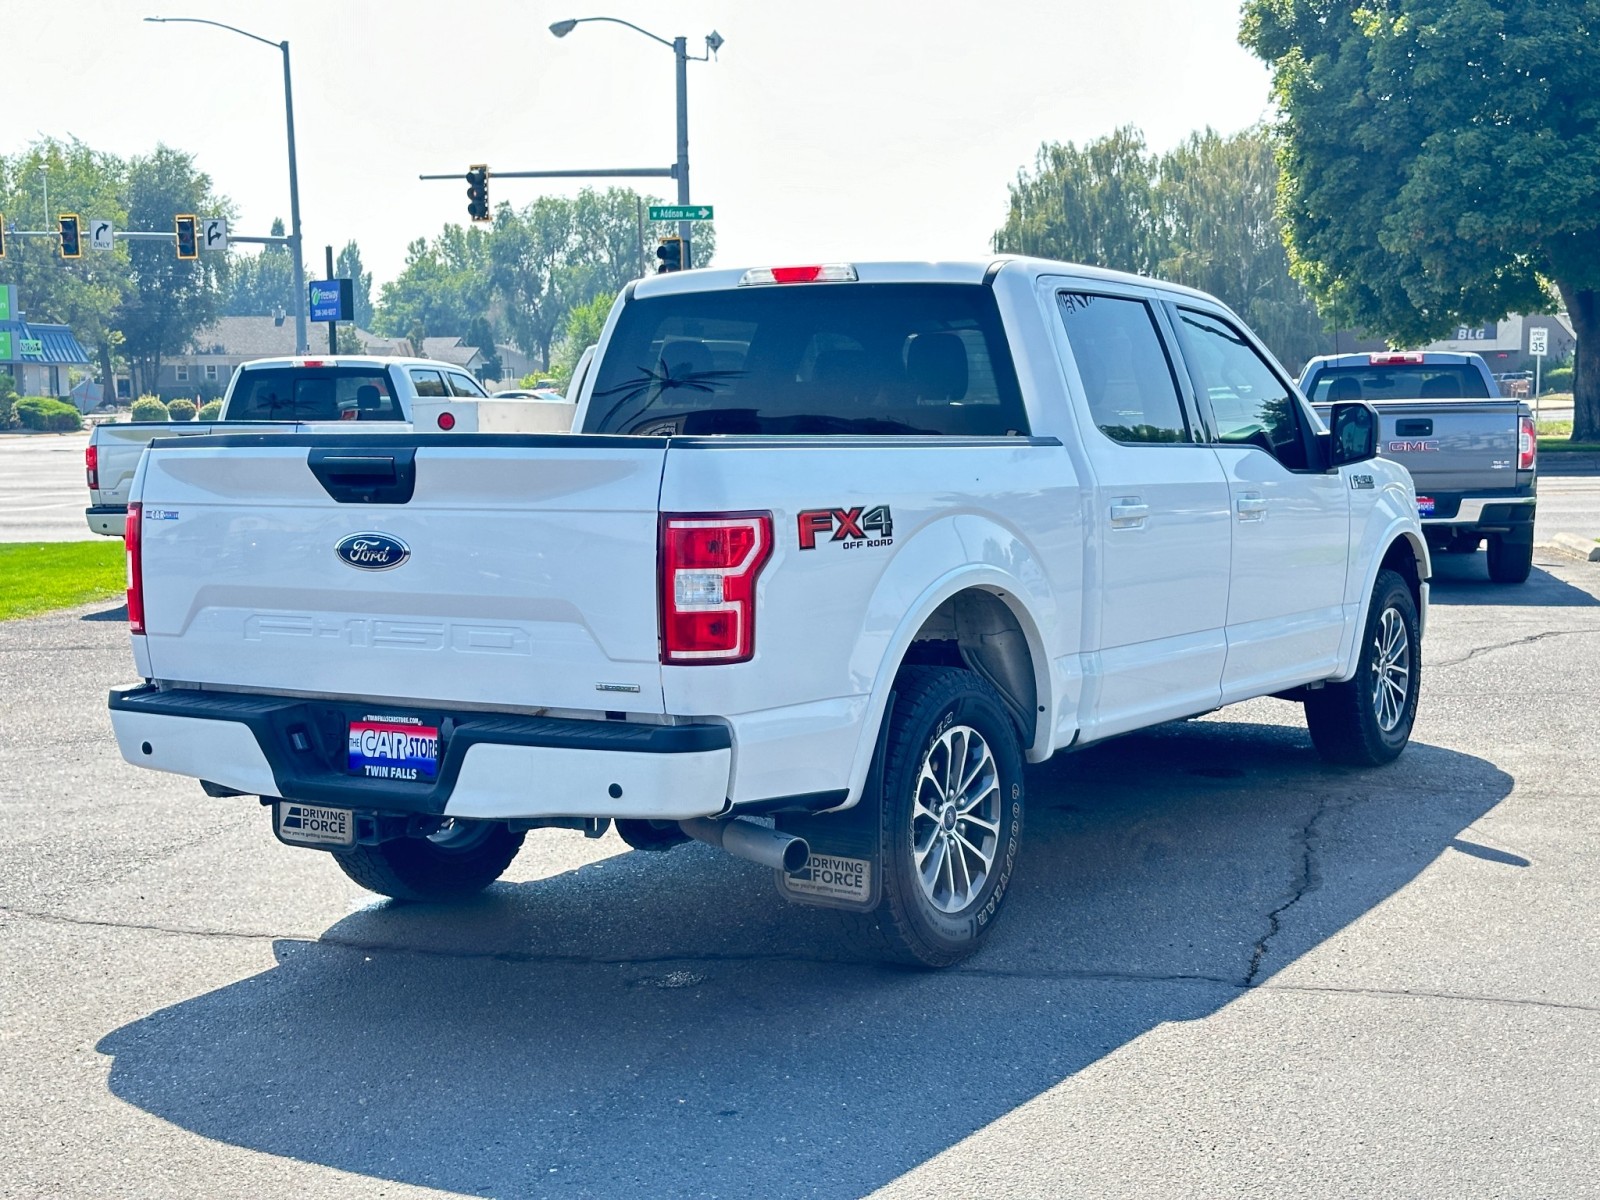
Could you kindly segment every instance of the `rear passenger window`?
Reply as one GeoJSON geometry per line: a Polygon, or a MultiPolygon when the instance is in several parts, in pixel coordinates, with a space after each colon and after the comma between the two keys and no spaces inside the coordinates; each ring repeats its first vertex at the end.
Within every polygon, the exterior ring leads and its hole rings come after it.
{"type": "Polygon", "coordinates": [[[472,380],[467,376],[454,372],[450,372],[445,376],[451,391],[456,397],[473,397],[477,398],[485,396],[484,391],[472,380]]]}
{"type": "Polygon", "coordinates": [[[1059,307],[1093,421],[1106,436],[1121,443],[1186,443],[1192,441],[1171,367],[1149,307],[1141,300],[1063,291],[1059,296],[1059,307]]]}
{"type": "Polygon", "coordinates": [[[1307,455],[1298,403],[1287,384],[1277,376],[1238,330],[1217,317],[1182,308],[1178,309],[1180,342],[1198,393],[1208,398],[1216,422],[1218,442],[1255,446],[1276,457],[1288,470],[1306,469],[1307,455]]]}
{"type": "Polygon", "coordinates": [[[410,373],[417,395],[423,398],[444,398],[449,396],[449,392],[439,371],[433,370],[413,369],[410,373]]]}

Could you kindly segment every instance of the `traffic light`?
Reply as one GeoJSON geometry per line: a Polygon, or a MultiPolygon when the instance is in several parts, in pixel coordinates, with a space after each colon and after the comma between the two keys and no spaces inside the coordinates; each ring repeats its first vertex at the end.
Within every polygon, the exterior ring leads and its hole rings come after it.
{"type": "Polygon", "coordinates": [[[656,273],[665,273],[683,270],[686,245],[685,240],[680,237],[661,238],[656,253],[659,263],[656,273]]]}
{"type": "Polygon", "coordinates": [[[61,256],[65,259],[76,259],[81,257],[80,228],[80,217],[76,214],[60,214],[58,218],[61,256]]]}
{"type": "Polygon", "coordinates": [[[197,230],[197,218],[193,215],[177,215],[175,221],[176,257],[181,260],[193,260],[199,257],[197,230]]]}
{"type": "Polygon", "coordinates": [[[469,201],[468,212],[472,221],[487,221],[491,219],[488,192],[488,167],[482,163],[471,166],[466,176],[468,185],[467,194],[469,201]]]}

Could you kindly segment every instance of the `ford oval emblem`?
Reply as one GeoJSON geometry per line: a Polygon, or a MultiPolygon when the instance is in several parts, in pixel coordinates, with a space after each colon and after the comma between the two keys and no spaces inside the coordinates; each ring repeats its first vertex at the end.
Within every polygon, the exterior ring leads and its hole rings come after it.
{"type": "Polygon", "coordinates": [[[400,566],[410,557],[410,549],[402,540],[380,532],[363,532],[350,535],[338,542],[335,548],[336,555],[349,566],[364,570],[388,570],[400,566]]]}

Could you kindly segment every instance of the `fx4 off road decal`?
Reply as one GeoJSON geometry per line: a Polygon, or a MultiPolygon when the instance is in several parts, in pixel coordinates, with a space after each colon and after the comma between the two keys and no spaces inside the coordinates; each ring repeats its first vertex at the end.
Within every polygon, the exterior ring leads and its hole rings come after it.
{"type": "Polygon", "coordinates": [[[811,550],[817,547],[819,537],[824,537],[828,544],[839,543],[846,549],[892,545],[893,523],[889,505],[878,505],[870,508],[825,508],[803,511],[798,514],[798,544],[800,550],[811,550]]]}

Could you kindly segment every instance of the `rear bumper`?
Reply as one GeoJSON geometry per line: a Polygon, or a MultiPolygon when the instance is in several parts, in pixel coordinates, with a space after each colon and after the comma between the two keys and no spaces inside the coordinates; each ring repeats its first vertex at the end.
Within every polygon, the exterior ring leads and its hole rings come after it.
{"type": "Polygon", "coordinates": [[[1506,496],[1502,494],[1482,497],[1463,496],[1453,503],[1443,503],[1436,515],[1422,518],[1424,529],[1482,529],[1499,531],[1525,528],[1530,534],[1535,519],[1537,495],[1506,496]]]}
{"type": "Polygon", "coordinates": [[[124,536],[127,511],[126,505],[98,505],[89,507],[85,510],[88,527],[99,535],[120,537],[124,536]]]}
{"type": "Polygon", "coordinates": [[[714,724],[662,725],[472,713],[446,715],[436,782],[408,783],[362,778],[343,770],[348,724],[373,706],[142,685],[111,690],[109,701],[112,723],[124,759],[135,765],[193,777],[246,793],[369,811],[490,819],[561,817],[615,817],[674,820],[718,814],[726,810],[732,747],[728,727],[714,724]]]}

